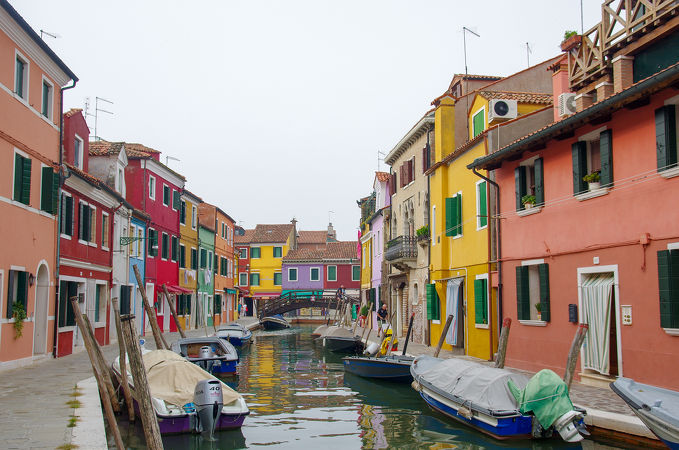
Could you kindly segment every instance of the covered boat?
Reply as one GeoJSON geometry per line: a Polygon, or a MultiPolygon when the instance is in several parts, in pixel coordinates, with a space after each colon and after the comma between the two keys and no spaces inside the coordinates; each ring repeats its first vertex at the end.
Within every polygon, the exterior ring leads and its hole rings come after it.
{"type": "Polygon", "coordinates": [[[367,378],[371,378],[399,382],[412,382],[413,380],[410,370],[414,357],[401,355],[388,355],[390,356],[372,357],[346,357],[342,358],[345,371],[351,373],[367,378]]]}
{"type": "Polygon", "coordinates": [[[530,380],[523,375],[457,358],[443,359],[423,355],[415,358],[411,367],[411,373],[414,379],[413,386],[430,406],[450,417],[498,439],[518,439],[550,437],[555,428],[567,442],[576,442],[583,439],[579,431],[583,429],[582,421],[585,411],[575,409],[570,401],[565,383],[551,370],[542,370],[530,380]]]}
{"type": "Polygon", "coordinates": [[[261,326],[266,330],[278,330],[285,329],[290,327],[289,323],[284,319],[282,315],[278,314],[278,315],[269,316],[261,318],[260,321],[261,326]]]}
{"type": "Polygon", "coordinates": [[[171,350],[207,371],[213,374],[230,373],[235,373],[239,359],[238,353],[232,344],[225,340],[214,336],[206,337],[182,338],[175,342],[171,346],[171,350]]]}
{"type": "MultiPolygon", "coordinates": [[[[207,372],[174,352],[167,350],[154,350],[143,353],[143,361],[150,389],[153,408],[158,419],[161,434],[201,432],[241,428],[245,418],[250,412],[242,396],[207,372]],[[221,393],[221,398],[211,398],[209,402],[202,401],[206,390],[207,386],[212,393],[221,393]],[[218,405],[215,411],[215,401],[218,405]]],[[[119,357],[112,364],[113,371],[119,383],[121,377],[119,357]]],[[[132,376],[128,371],[127,376],[135,403],[135,408],[139,411],[132,376]]]]}
{"type": "Polygon", "coordinates": [[[622,377],[610,384],[611,389],[625,401],[645,425],[663,442],[672,449],[679,449],[679,392],[636,382],[632,379],[622,377]]]}
{"type": "Polygon", "coordinates": [[[215,336],[228,341],[235,346],[243,346],[248,344],[251,342],[252,332],[240,323],[234,322],[222,326],[216,331],[215,336]]]}
{"type": "Polygon", "coordinates": [[[359,336],[355,335],[352,331],[342,327],[329,327],[325,334],[318,338],[323,344],[324,347],[333,352],[342,352],[349,353],[362,351],[364,346],[359,336]]]}

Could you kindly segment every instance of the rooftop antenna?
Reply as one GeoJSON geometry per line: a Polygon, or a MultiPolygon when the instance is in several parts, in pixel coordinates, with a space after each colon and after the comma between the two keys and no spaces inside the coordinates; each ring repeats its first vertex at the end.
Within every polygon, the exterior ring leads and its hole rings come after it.
{"type": "Polygon", "coordinates": [[[527,60],[528,67],[530,67],[530,55],[532,52],[530,46],[528,42],[526,42],[527,60]]]}
{"type": "Polygon", "coordinates": [[[331,216],[331,214],[334,214],[335,212],[331,210],[329,210],[328,213],[328,222],[331,223],[332,223],[331,216]]]}
{"type": "Polygon", "coordinates": [[[585,36],[584,35],[584,21],[583,4],[583,0],[580,0],[581,18],[581,35],[585,36]]]}
{"type": "Polygon", "coordinates": [[[171,160],[176,161],[182,161],[178,158],[167,155],[166,156],[166,161],[165,165],[169,167],[168,163],[170,159],[171,160]]]}
{"type": "Polygon", "coordinates": [[[51,33],[41,29],[40,32],[40,36],[44,41],[43,35],[46,35],[55,39],[59,38],[61,36],[55,33],[51,33]]]}
{"type": "Polygon", "coordinates": [[[380,169],[380,161],[383,161],[386,155],[385,153],[378,150],[377,153],[377,170],[379,173],[380,169]],[[381,155],[381,159],[380,157],[381,155]]]}
{"type": "Polygon", "coordinates": [[[103,98],[96,96],[95,99],[95,119],[94,136],[96,141],[100,140],[99,136],[97,132],[98,118],[98,113],[101,112],[107,113],[113,115],[113,112],[108,111],[103,109],[100,109],[98,105],[99,101],[105,102],[111,104],[113,104],[113,102],[104,98],[103,98]]]}
{"type": "Polygon", "coordinates": [[[466,48],[466,32],[468,32],[480,38],[480,35],[474,31],[473,31],[466,27],[463,27],[463,37],[464,53],[465,71],[465,75],[468,75],[467,59],[466,48]]]}

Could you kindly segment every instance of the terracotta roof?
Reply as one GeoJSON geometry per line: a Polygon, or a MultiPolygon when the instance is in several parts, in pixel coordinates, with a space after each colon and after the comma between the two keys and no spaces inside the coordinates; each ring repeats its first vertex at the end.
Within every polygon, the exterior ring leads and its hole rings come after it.
{"type": "Polygon", "coordinates": [[[298,237],[297,241],[301,244],[324,243],[327,241],[327,236],[328,234],[326,230],[320,231],[304,231],[300,230],[298,233],[298,237]]]}
{"type": "Polygon", "coordinates": [[[100,186],[105,184],[103,181],[76,167],[70,164],[66,163],[65,164],[71,172],[75,174],[96,186],[100,186]]]}
{"type": "Polygon", "coordinates": [[[376,177],[378,181],[382,182],[389,181],[390,177],[390,174],[386,172],[376,172],[376,177]]]}
{"type": "Polygon", "coordinates": [[[504,77],[499,76],[489,75],[467,74],[455,74],[453,78],[458,77],[461,79],[470,79],[491,80],[499,80],[503,78],[504,77]]]}
{"type": "Polygon", "coordinates": [[[244,230],[245,235],[240,235],[236,234],[234,237],[234,242],[237,244],[249,244],[252,240],[252,238],[254,235],[255,230],[251,229],[249,230],[244,230]]]}
{"type": "Polygon", "coordinates": [[[498,91],[480,91],[479,94],[480,95],[487,99],[496,99],[515,100],[520,103],[543,104],[553,104],[553,96],[549,93],[538,93],[520,92],[498,91]]]}
{"type": "Polygon", "coordinates": [[[115,154],[119,153],[124,143],[122,142],[111,142],[103,140],[97,141],[90,141],[89,146],[89,154],[94,156],[98,156],[115,154]]]}
{"type": "Polygon", "coordinates": [[[135,154],[139,154],[143,156],[149,156],[153,154],[160,154],[161,152],[152,148],[143,145],[138,143],[124,143],[126,151],[129,155],[135,156],[135,154]]]}
{"type": "Polygon", "coordinates": [[[340,241],[338,242],[331,242],[327,243],[325,259],[358,259],[357,251],[358,241],[340,241]]]}
{"type": "Polygon", "coordinates": [[[319,249],[299,248],[294,250],[290,250],[287,254],[283,259],[283,261],[291,261],[314,260],[323,260],[325,255],[326,251],[325,249],[319,249]]]}
{"type": "Polygon", "coordinates": [[[258,224],[255,229],[251,242],[254,243],[279,243],[286,242],[293,228],[292,224],[258,224]]]}
{"type": "Polygon", "coordinates": [[[64,114],[65,117],[70,117],[78,113],[84,111],[80,108],[71,108],[70,110],[65,113],[64,114]]]}
{"type": "MultiPolygon", "coordinates": [[[[122,195],[109,186],[103,181],[96,177],[70,164],[64,163],[72,174],[81,178],[93,186],[105,191],[112,196],[122,203],[131,210],[135,209],[122,195]]],[[[144,211],[141,213],[147,215],[144,211]]]]}

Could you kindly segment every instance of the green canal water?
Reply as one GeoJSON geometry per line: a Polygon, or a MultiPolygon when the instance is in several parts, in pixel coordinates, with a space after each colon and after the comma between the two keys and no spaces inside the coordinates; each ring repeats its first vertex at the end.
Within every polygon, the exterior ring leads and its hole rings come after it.
{"type": "MultiPolygon", "coordinates": [[[[499,442],[456,423],[431,409],[409,385],[372,381],[344,373],[341,356],[324,350],[310,335],[312,326],[303,326],[281,331],[256,331],[252,344],[241,352],[237,376],[226,377],[222,380],[244,395],[251,412],[240,430],[215,433],[215,441],[209,441],[197,435],[165,436],[163,440],[166,449],[238,449],[242,448],[313,449],[426,449],[459,448],[463,449],[528,448],[540,449],[561,448],[611,449],[615,448],[590,441],[584,441],[583,445],[567,445],[557,438],[546,441],[499,442]]],[[[123,417],[121,432],[128,448],[145,448],[143,433],[140,424],[129,426],[123,417]]]]}

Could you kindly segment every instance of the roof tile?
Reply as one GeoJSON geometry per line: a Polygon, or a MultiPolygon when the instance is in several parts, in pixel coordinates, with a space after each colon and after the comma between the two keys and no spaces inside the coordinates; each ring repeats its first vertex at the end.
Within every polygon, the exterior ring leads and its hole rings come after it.
{"type": "Polygon", "coordinates": [[[513,92],[505,91],[480,91],[479,94],[480,95],[487,99],[496,99],[515,100],[521,103],[544,104],[553,104],[553,98],[552,94],[548,93],[513,92]]]}
{"type": "Polygon", "coordinates": [[[292,224],[258,224],[255,229],[251,242],[254,243],[279,243],[286,242],[293,228],[292,224]]]}

